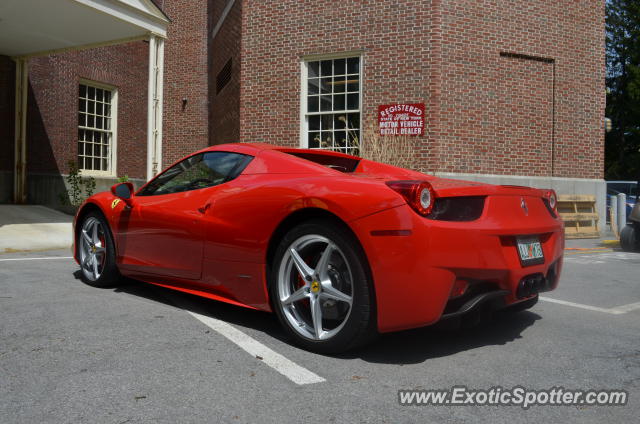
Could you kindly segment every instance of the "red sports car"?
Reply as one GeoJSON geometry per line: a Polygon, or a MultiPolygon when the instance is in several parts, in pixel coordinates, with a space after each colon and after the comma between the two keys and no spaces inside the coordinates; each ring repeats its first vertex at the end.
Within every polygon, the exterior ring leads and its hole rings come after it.
{"type": "Polygon", "coordinates": [[[207,148],[178,161],[134,193],[131,183],[121,183],[88,199],[79,210],[74,221],[75,237],[74,255],[86,283],[97,286],[113,285],[122,276],[250,308],[275,312],[289,336],[305,348],[322,352],[340,352],[363,344],[376,334],[423,326],[489,309],[524,309],[536,303],[539,292],[555,289],[561,271],[564,245],[563,225],[556,212],[556,196],[553,191],[514,186],[499,186],[444,179],[335,152],[280,147],[263,144],[228,144],[207,148]]]}

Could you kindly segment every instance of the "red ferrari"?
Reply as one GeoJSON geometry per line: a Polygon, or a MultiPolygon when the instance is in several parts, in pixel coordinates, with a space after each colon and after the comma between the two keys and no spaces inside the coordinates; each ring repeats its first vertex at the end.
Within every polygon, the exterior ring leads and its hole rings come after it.
{"type": "Polygon", "coordinates": [[[134,193],[131,183],[122,183],[89,198],[79,210],[74,220],[75,238],[74,254],[86,283],[96,286],[113,285],[122,276],[233,304],[276,313],[287,333],[301,346],[318,352],[337,352],[360,346],[378,333],[413,328],[502,308],[521,310],[536,304],[538,293],[556,288],[562,265],[564,241],[563,225],[557,214],[555,192],[518,186],[500,186],[444,179],[335,152],[281,147],[263,144],[229,144],[206,148],[175,163],[134,193]]]}

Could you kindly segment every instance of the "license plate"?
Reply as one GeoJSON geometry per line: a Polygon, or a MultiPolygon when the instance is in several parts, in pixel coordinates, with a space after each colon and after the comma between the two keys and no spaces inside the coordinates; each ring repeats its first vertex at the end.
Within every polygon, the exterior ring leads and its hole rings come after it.
{"type": "Polygon", "coordinates": [[[541,244],[538,238],[534,237],[530,237],[526,238],[517,238],[517,246],[520,259],[523,266],[533,265],[538,264],[544,263],[544,255],[541,244]]]}

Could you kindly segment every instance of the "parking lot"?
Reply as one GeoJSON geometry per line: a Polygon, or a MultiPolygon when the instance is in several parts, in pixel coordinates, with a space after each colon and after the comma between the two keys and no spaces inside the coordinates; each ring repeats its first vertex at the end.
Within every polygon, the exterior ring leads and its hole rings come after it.
{"type": "Polygon", "coordinates": [[[350,354],[323,357],[291,346],[273,316],[140,283],[128,282],[118,289],[97,289],[84,285],[77,277],[77,267],[67,250],[0,254],[0,421],[10,423],[61,422],[133,423],[138,422],[390,422],[467,422],[473,420],[500,422],[541,421],[599,422],[635,422],[640,414],[640,254],[627,253],[592,242],[569,242],[559,289],[546,294],[532,310],[512,315],[499,315],[479,328],[460,330],[427,328],[384,335],[373,344],[350,354]],[[627,406],[533,406],[527,410],[517,406],[401,406],[398,401],[398,389],[445,389],[460,385],[475,389],[521,386],[538,390],[561,386],[568,389],[621,389],[629,392],[627,406]]]}

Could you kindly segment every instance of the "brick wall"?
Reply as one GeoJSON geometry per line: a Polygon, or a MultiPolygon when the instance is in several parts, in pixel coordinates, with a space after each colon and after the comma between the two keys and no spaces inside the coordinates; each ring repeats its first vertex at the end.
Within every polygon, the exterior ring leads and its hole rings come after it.
{"type": "MultiPolygon", "coordinates": [[[[241,40],[242,0],[237,0],[230,11],[215,38],[211,40],[210,56],[209,93],[210,104],[209,117],[210,144],[217,144],[240,141],[240,84],[241,62],[240,54],[241,40]],[[225,87],[218,94],[216,80],[219,73],[230,59],[232,63],[231,78],[225,87]]],[[[211,15],[210,27],[213,29],[221,18],[224,7],[230,0],[216,0],[211,15]]]]}
{"type": "Polygon", "coordinates": [[[602,178],[603,167],[604,57],[604,1],[584,0],[569,3],[521,0],[502,2],[494,0],[346,1],[338,2],[243,0],[242,39],[240,140],[299,145],[300,95],[300,61],[305,55],[361,51],[363,59],[363,107],[365,126],[373,122],[377,105],[396,102],[424,102],[427,106],[427,133],[420,138],[415,167],[422,170],[448,172],[602,178]]]}
{"type": "Polygon", "coordinates": [[[604,0],[584,0],[567,3],[538,0],[522,0],[507,2],[491,0],[442,0],[443,34],[442,127],[448,129],[440,135],[442,147],[439,153],[439,171],[543,176],[552,174],[560,177],[603,178],[603,123],[605,94],[604,79],[604,0]],[[524,56],[501,56],[500,53],[513,53],[524,56]]]}
{"type": "Polygon", "coordinates": [[[165,0],[158,2],[171,20],[168,30],[168,37],[165,46],[164,110],[163,133],[163,155],[162,164],[163,168],[187,154],[205,147],[209,144],[208,125],[208,80],[209,76],[208,63],[208,26],[209,0],[165,0]],[[182,100],[186,98],[186,105],[182,100]]]}
{"type": "Polygon", "coordinates": [[[117,174],[137,178],[145,176],[146,164],[146,112],[148,43],[134,42],[127,44],[34,58],[29,61],[29,86],[27,133],[27,168],[29,173],[68,173],[68,161],[77,159],[78,92],[79,80],[82,78],[115,86],[118,91],[117,146],[117,174]]]}

